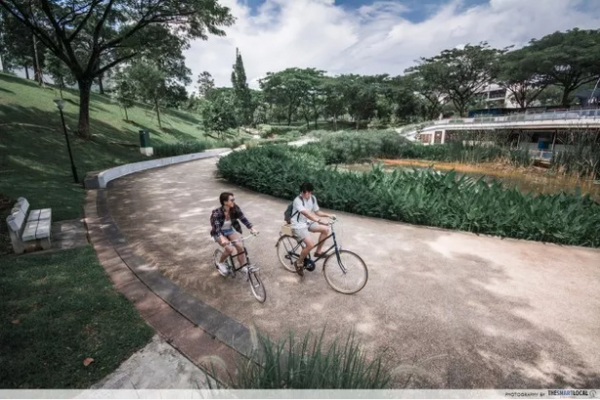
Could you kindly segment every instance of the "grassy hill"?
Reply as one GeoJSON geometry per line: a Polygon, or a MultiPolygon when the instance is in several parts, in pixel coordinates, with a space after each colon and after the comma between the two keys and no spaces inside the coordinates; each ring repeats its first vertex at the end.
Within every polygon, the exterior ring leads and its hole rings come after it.
{"type": "MultiPolygon", "coordinates": [[[[84,191],[81,186],[73,184],[68,155],[59,113],[52,100],[60,97],[58,89],[48,86],[42,89],[34,82],[0,73],[0,196],[16,199],[21,196],[29,197],[32,207],[53,207],[53,220],[71,219],[80,216],[84,191]]],[[[128,110],[129,122],[125,121],[124,111],[106,95],[92,94],[90,106],[90,121],[93,140],[87,142],[70,135],[76,165],[81,182],[88,172],[107,168],[117,165],[146,159],[138,151],[138,133],[142,128],[150,131],[152,145],[201,139],[206,140],[204,133],[199,127],[201,122],[196,115],[173,110],[162,110],[161,116],[163,128],[159,130],[155,112],[142,104],[128,110]]],[[[78,95],[76,90],[65,90],[64,94],[65,102],[65,120],[71,134],[76,129],[78,118],[78,95]]]]}

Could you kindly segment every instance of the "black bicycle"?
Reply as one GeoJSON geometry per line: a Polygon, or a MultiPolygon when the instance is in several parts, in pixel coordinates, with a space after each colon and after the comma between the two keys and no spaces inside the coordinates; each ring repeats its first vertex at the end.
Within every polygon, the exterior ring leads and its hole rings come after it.
{"type": "MultiPolygon", "coordinates": [[[[328,284],[336,291],[345,294],[353,294],[358,292],[366,285],[368,278],[368,270],[366,265],[362,258],[355,253],[347,250],[342,250],[338,245],[334,229],[334,225],[337,221],[333,220],[330,224],[331,228],[331,234],[325,239],[315,245],[315,249],[322,243],[332,237],[333,243],[331,247],[325,251],[320,256],[313,259],[309,253],[304,261],[304,269],[310,271],[314,271],[319,260],[324,259],[323,268],[324,277],[328,284]]],[[[279,260],[286,270],[296,273],[295,265],[305,244],[303,240],[299,240],[294,237],[289,226],[285,226],[285,232],[280,233],[281,236],[276,245],[279,260]]]]}
{"type": "MultiPolygon", "coordinates": [[[[260,303],[264,303],[266,300],[266,290],[259,275],[259,268],[251,263],[246,246],[244,245],[243,255],[245,254],[246,263],[236,268],[234,260],[238,256],[243,253],[232,254],[227,258],[225,263],[228,266],[229,272],[228,276],[235,278],[237,272],[245,268],[247,268],[242,271],[250,285],[251,291],[253,295],[260,303]]],[[[222,247],[214,250],[213,257],[214,265],[216,268],[223,254],[222,247]]],[[[238,242],[244,242],[249,238],[257,235],[248,235],[250,236],[229,242],[232,244],[238,242]]]]}

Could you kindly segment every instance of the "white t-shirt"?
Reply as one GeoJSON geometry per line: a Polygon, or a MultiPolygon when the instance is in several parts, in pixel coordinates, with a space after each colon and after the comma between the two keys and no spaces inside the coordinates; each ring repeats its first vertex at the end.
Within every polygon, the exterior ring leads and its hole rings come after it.
{"type": "Polygon", "coordinates": [[[293,202],[292,216],[291,221],[293,229],[299,229],[306,228],[309,224],[315,222],[308,219],[300,212],[306,210],[313,212],[319,211],[319,207],[317,202],[316,197],[312,196],[308,199],[301,198],[300,196],[297,196],[293,202]]]}
{"type": "Polygon", "coordinates": [[[230,220],[225,220],[221,228],[222,231],[229,230],[233,229],[232,228],[232,221],[230,220]]]}

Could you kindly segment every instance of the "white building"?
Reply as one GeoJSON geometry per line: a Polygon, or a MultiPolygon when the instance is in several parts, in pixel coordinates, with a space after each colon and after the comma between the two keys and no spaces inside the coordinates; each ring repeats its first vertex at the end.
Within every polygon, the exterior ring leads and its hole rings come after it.
{"type": "Polygon", "coordinates": [[[478,91],[478,96],[482,102],[486,103],[487,108],[514,108],[518,107],[517,103],[513,101],[511,94],[508,90],[496,84],[491,84],[484,87],[478,91]]]}

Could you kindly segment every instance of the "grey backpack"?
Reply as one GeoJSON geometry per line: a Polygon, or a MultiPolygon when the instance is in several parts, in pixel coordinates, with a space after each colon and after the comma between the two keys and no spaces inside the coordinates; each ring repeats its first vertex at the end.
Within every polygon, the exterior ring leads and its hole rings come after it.
{"type": "MultiPolygon", "coordinates": [[[[293,213],[293,202],[289,204],[284,213],[284,219],[287,224],[291,224],[291,219],[298,214],[297,220],[298,219],[299,221],[299,216],[300,216],[298,212],[293,213]]],[[[297,196],[301,199],[303,206],[305,205],[304,198],[301,196],[297,196]]],[[[314,196],[311,196],[313,203],[315,202],[314,196]]]]}

